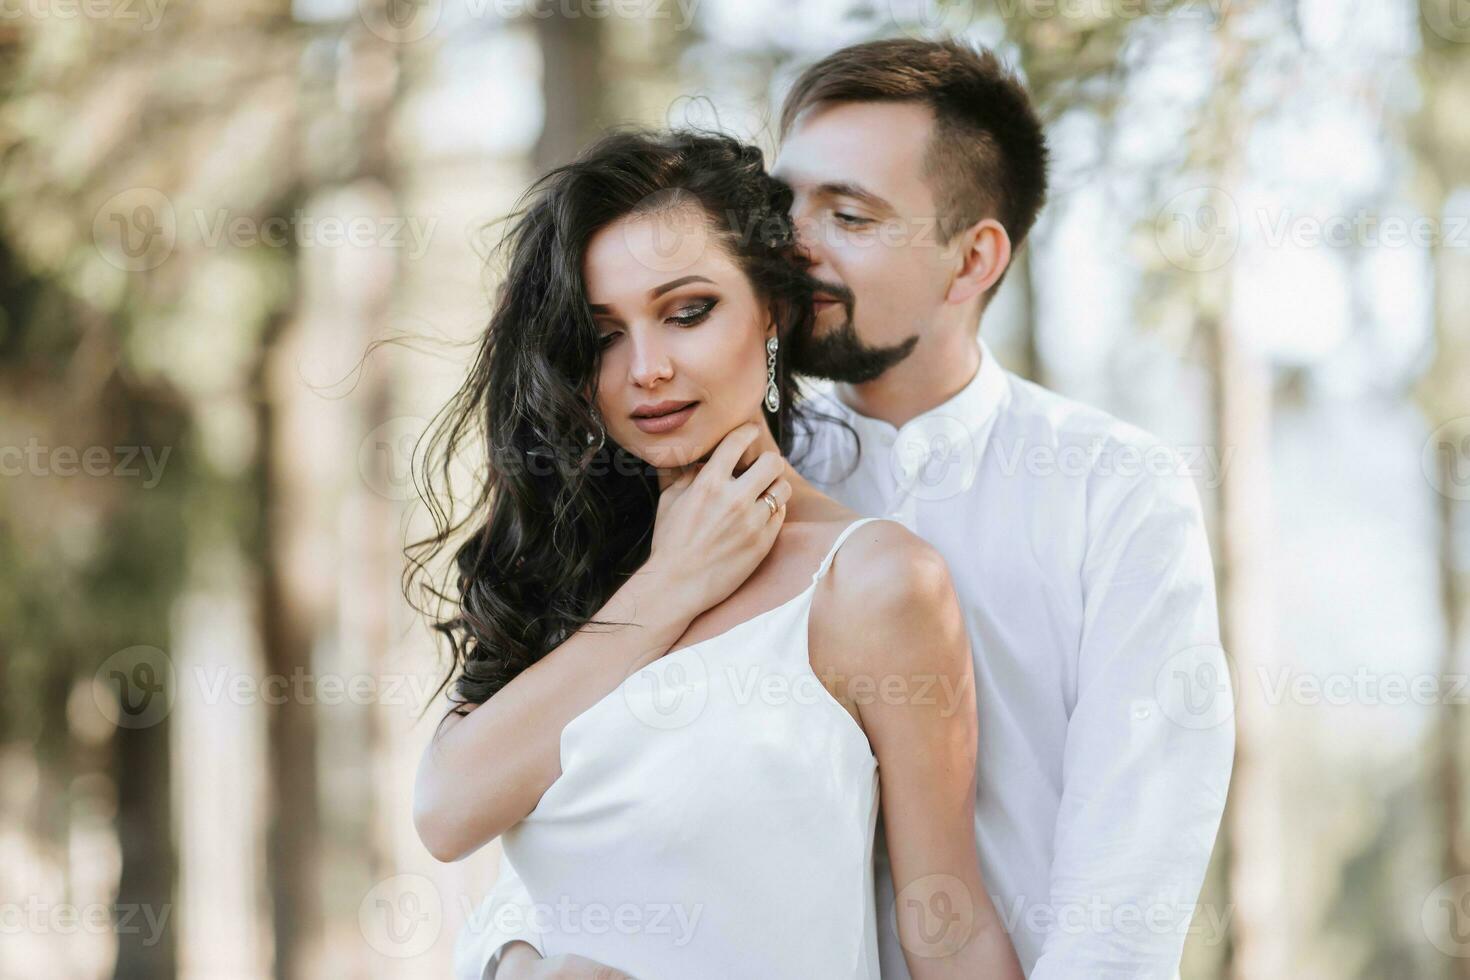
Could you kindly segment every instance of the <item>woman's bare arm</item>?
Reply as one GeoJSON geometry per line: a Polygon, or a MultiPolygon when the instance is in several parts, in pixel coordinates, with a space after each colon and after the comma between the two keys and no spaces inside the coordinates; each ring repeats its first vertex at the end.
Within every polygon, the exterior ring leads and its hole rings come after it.
{"type": "Polygon", "coordinates": [[[661,493],[649,559],[591,618],[628,625],[583,627],[483,703],[447,719],[422,756],[414,791],[414,824],[429,852],[442,861],[465,857],[525,817],[560,774],[560,737],[566,724],[612,691],[628,676],[668,651],[697,616],[732,593],[767,555],[783,522],[792,487],[783,475],[789,464],[775,451],[758,452],[756,424],[746,422],[726,435],[703,466],[689,471],[661,493]],[[756,497],[767,490],[780,506],[774,516],[756,497]]]}
{"type": "Polygon", "coordinates": [[[593,618],[630,624],[622,627],[585,627],[481,704],[469,706],[468,714],[451,714],[422,756],[414,791],[414,821],[421,838],[433,856],[447,862],[465,857],[523,818],[560,774],[560,735],[566,724],[609,693],[628,676],[666,653],[701,610],[686,584],[647,566],[632,575],[593,618]]]}
{"type": "Polygon", "coordinates": [[[895,889],[898,934],[913,980],[948,978],[1024,980],[1011,941],[984,887],[975,842],[975,775],[978,725],[973,668],[964,620],[945,562],[932,547],[900,527],[875,522],[838,557],[834,570],[839,579],[830,623],[839,624],[832,648],[846,665],[848,677],[862,679],[864,696],[854,697],[862,724],[879,762],[881,805],[895,889]]]}

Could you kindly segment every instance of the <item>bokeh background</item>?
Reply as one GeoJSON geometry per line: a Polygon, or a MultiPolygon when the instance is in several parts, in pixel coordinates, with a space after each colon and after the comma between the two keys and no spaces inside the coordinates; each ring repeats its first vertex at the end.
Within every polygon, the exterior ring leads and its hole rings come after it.
{"type": "Polygon", "coordinates": [[[446,977],[453,939],[497,874],[498,847],[446,867],[425,854],[410,824],[411,774],[436,717],[419,718],[442,674],[442,653],[401,592],[404,544],[428,528],[410,476],[414,443],[461,378],[493,289],[495,225],[533,178],[615,122],[716,125],[772,149],[774,108],[797,69],[838,46],[870,37],[948,32],[995,47],[1020,70],[1048,121],[1055,161],[1050,205],[982,328],[1004,366],[1160,434],[1191,464],[1210,520],[1239,746],[1230,806],[1186,944],[1186,978],[1470,978],[1470,692],[1466,647],[1470,461],[1470,0],[878,0],[0,0],[0,978],[446,977]]]}

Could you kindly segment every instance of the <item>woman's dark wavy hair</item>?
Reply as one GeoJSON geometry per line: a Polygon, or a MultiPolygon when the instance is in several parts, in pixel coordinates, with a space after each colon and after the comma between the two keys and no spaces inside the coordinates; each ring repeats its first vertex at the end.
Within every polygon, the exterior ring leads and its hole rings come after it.
{"type": "MultiPolygon", "coordinates": [[[[449,595],[429,583],[425,590],[437,601],[451,603],[453,615],[432,624],[450,643],[453,658],[445,681],[457,710],[483,702],[582,627],[648,556],[659,490],[656,472],[601,432],[595,409],[599,344],[581,269],[587,244],[598,230],[621,218],[685,203],[698,204],[708,219],[711,238],[729,251],[773,314],[784,355],[787,337],[809,329],[815,285],[796,246],[789,187],[766,173],[761,151],[727,136],[690,131],[620,130],[603,137],[573,162],[545,174],[527,191],[500,246],[509,259],[497,303],[465,382],[434,420],[419,485],[434,520],[436,534],[409,546],[409,578],[421,571],[467,526],[470,532],[454,553],[449,595]],[[464,517],[457,520],[436,501],[436,481],[451,489],[450,467],[466,443],[479,443],[489,463],[464,517]]],[[[777,378],[782,403],[777,413],[762,412],[783,455],[793,451],[795,430],[819,417],[846,424],[802,405],[787,356],[779,356],[777,378]]]]}

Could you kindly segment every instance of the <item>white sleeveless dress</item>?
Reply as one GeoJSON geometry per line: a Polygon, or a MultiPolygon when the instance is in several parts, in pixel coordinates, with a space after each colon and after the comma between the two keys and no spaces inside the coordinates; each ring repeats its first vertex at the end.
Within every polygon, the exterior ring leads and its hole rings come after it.
{"type": "Polygon", "coordinates": [[[641,980],[756,978],[760,980],[876,980],[879,976],[872,852],[878,803],[878,765],[862,729],[813,673],[808,652],[808,619],[815,590],[841,544],[859,526],[877,518],[861,518],[843,529],[803,593],[710,639],[674,651],[644,668],[566,725],[560,740],[561,774],[526,818],[502,836],[504,852],[526,886],[547,956],[576,953],[616,967],[641,980]]]}

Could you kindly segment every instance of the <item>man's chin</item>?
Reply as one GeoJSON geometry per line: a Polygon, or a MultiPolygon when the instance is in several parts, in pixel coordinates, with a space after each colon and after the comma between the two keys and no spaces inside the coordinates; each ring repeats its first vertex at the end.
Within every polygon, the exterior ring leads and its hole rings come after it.
{"type": "MultiPolygon", "coordinates": [[[[842,316],[845,311],[838,305],[836,313],[831,314],[832,323],[820,322],[810,334],[793,344],[791,366],[797,374],[843,383],[860,384],[877,379],[912,353],[918,342],[918,336],[914,335],[894,345],[884,347],[865,344],[860,340],[851,320],[842,316]]],[[[830,318],[819,311],[813,320],[824,321],[830,318]]]]}

